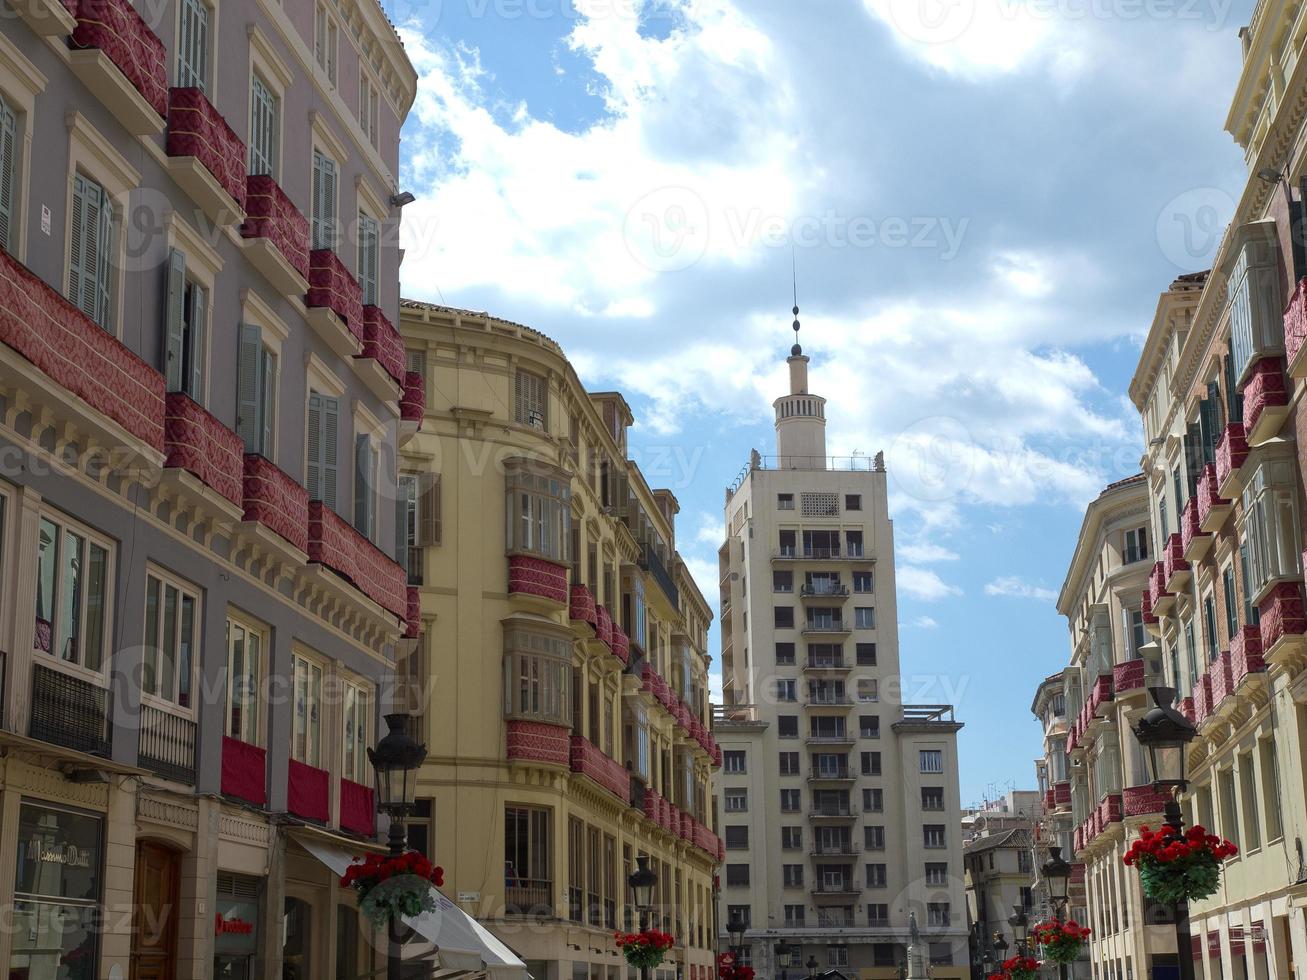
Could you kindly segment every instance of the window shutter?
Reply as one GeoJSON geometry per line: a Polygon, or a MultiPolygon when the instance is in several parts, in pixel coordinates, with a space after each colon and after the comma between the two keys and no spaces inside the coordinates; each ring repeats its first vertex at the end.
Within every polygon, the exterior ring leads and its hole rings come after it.
{"type": "Polygon", "coordinates": [[[360,211],[359,218],[359,236],[358,267],[359,281],[365,305],[377,305],[378,275],[377,265],[379,232],[376,220],[360,211]]]}
{"type": "Polygon", "coordinates": [[[1215,448],[1216,440],[1213,428],[1213,421],[1210,409],[1210,405],[1208,399],[1200,399],[1199,404],[1199,419],[1198,423],[1202,450],[1202,458],[1203,464],[1213,463],[1215,459],[1215,448]]]}
{"type": "Polygon", "coordinates": [[[338,429],[339,407],[338,399],[331,397],[321,397],[322,421],[321,466],[322,493],[320,500],[334,512],[337,508],[338,462],[338,429]]]}
{"type": "Polygon", "coordinates": [[[180,43],[178,47],[178,61],[177,84],[181,87],[194,87],[204,91],[206,87],[209,10],[203,0],[182,0],[180,22],[180,43]]]}
{"type": "Polygon", "coordinates": [[[370,536],[368,499],[371,493],[369,466],[371,458],[370,439],[365,435],[356,435],[355,442],[354,520],[355,528],[366,536],[370,536]]]}
{"type": "Polygon", "coordinates": [[[179,391],[183,389],[185,309],[186,262],[184,253],[172,247],[169,252],[166,280],[166,289],[163,366],[168,391],[179,391]]]}
{"type": "Polygon", "coordinates": [[[202,400],[204,369],[207,347],[206,339],[207,329],[207,290],[198,284],[193,284],[191,291],[191,301],[189,315],[189,386],[188,393],[197,403],[202,400]]]}
{"type": "Polygon", "coordinates": [[[397,481],[395,524],[395,545],[393,553],[395,560],[408,569],[408,549],[409,543],[407,531],[409,511],[413,504],[414,482],[410,477],[400,476],[397,481]]]}
{"type": "Polygon", "coordinates": [[[315,151],[313,158],[312,187],[312,248],[317,249],[323,247],[322,221],[324,212],[323,207],[323,167],[324,159],[321,154],[315,151]]]}
{"type": "Polygon", "coordinates": [[[419,545],[438,545],[442,543],[442,497],[441,475],[425,473],[420,476],[419,522],[417,541],[419,545]]]}
{"type": "Polygon", "coordinates": [[[90,189],[87,181],[79,175],[74,175],[73,182],[72,210],[70,224],[68,299],[84,313],[91,315],[94,309],[88,310],[85,300],[89,270],[85,270],[85,217],[90,189]]]}
{"type": "Polygon", "coordinates": [[[337,205],[336,164],[329,158],[323,158],[323,221],[324,247],[335,251],[337,247],[336,223],[337,217],[337,205]]]}
{"type": "MultiPolygon", "coordinates": [[[[241,324],[239,330],[237,377],[237,432],[243,441],[246,453],[258,453],[264,451],[260,441],[261,423],[260,376],[262,345],[261,330],[257,325],[241,324]]],[[[312,433],[310,428],[310,442],[312,433]]]]}
{"type": "Polygon", "coordinates": [[[273,450],[273,427],[275,418],[274,403],[277,369],[277,356],[265,348],[261,348],[260,354],[261,362],[261,383],[258,395],[260,432],[259,451],[270,458],[273,450]]]}
{"type": "Polygon", "coordinates": [[[111,326],[110,315],[110,284],[111,280],[110,259],[112,251],[112,239],[111,208],[103,189],[99,187],[99,198],[94,226],[95,256],[95,319],[104,329],[109,330],[111,326]]]}
{"type": "Polygon", "coordinates": [[[1233,367],[1233,358],[1227,354],[1224,358],[1224,370],[1230,423],[1241,423],[1243,419],[1243,396],[1238,386],[1233,367]]]}
{"type": "Polygon", "coordinates": [[[252,81],[251,130],[249,171],[251,175],[273,175],[275,170],[275,144],[277,133],[277,112],[276,101],[270,90],[256,75],[252,81]]]}
{"type": "Polygon", "coordinates": [[[367,522],[369,538],[375,542],[378,536],[377,515],[377,488],[371,484],[379,478],[379,456],[377,448],[369,440],[368,453],[368,466],[369,482],[367,500],[367,522]]]}
{"type": "Polygon", "coordinates": [[[13,253],[13,198],[17,164],[16,157],[16,117],[9,105],[0,98],[0,248],[13,253]]]}

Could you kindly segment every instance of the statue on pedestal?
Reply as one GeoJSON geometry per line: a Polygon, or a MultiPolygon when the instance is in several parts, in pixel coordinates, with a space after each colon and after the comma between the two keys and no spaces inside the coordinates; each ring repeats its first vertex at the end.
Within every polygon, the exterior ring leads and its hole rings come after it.
{"type": "Polygon", "coordinates": [[[910,940],[907,951],[907,980],[927,980],[931,975],[929,960],[928,949],[922,942],[915,911],[909,911],[909,922],[910,940]]]}

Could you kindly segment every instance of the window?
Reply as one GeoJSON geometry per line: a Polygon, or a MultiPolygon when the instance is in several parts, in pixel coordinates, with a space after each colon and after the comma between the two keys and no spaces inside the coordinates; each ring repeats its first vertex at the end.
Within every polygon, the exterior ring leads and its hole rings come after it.
{"type": "Polygon", "coordinates": [[[784,920],[785,926],[791,928],[804,926],[805,914],[805,905],[790,905],[788,904],[784,906],[784,920]]]}
{"type": "Polygon", "coordinates": [[[506,717],[572,727],[572,685],[571,642],[565,637],[542,629],[517,626],[505,630],[504,672],[506,688],[506,717]]]}
{"type": "Polygon", "coordinates": [[[874,678],[859,678],[857,681],[857,699],[861,702],[872,703],[878,701],[878,680],[874,678]]]}
{"type": "Polygon", "coordinates": [[[542,377],[527,371],[519,370],[515,376],[515,421],[539,429],[544,429],[547,424],[547,381],[542,377]]]}
{"type": "Polygon", "coordinates": [[[336,162],[315,148],[313,155],[311,231],[311,248],[336,251],[338,241],[337,228],[338,174],[336,162]]]}
{"type": "Polygon", "coordinates": [[[777,493],[777,510],[795,510],[795,503],[793,493],[777,493]]]}
{"type": "Polygon", "coordinates": [[[949,903],[927,903],[927,924],[931,927],[947,927],[950,923],[950,907],[949,903]]]}
{"type": "Polygon", "coordinates": [[[371,437],[365,434],[355,436],[354,517],[354,526],[362,535],[375,543],[379,532],[377,520],[377,502],[379,491],[380,469],[379,449],[371,437]]]}
{"type": "Polygon", "coordinates": [[[860,642],[855,644],[856,650],[856,662],[858,666],[877,666],[877,649],[875,643],[860,642]]]}
{"type": "Polygon", "coordinates": [[[847,555],[850,557],[863,557],[863,533],[860,531],[846,531],[847,555]]]}
{"type": "Polygon", "coordinates": [[[505,809],[505,873],[507,889],[507,910],[511,912],[529,912],[537,903],[536,893],[542,888],[547,892],[552,888],[551,810],[513,805],[507,805],[505,809]]]}
{"type": "Polygon", "coordinates": [[[744,750],[727,750],[723,752],[723,771],[728,774],[742,774],[747,772],[746,753],[744,750]]]}
{"type": "Polygon", "coordinates": [[[192,708],[192,688],[193,668],[200,621],[198,596],[195,589],[157,571],[147,573],[145,606],[142,678],[142,693],[183,708],[192,708]]]}
{"type": "Polygon", "coordinates": [[[1127,659],[1137,659],[1140,655],[1140,650],[1147,641],[1141,608],[1136,607],[1122,609],[1125,647],[1127,659]]]}
{"type": "Polygon", "coordinates": [[[883,790],[880,788],[864,788],[862,791],[862,807],[865,812],[883,812],[883,790]]]}
{"type": "Polygon", "coordinates": [[[943,811],[945,807],[945,797],[943,787],[921,787],[921,809],[927,811],[943,811]]]}
{"type": "Polygon", "coordinates": [[[878,752],[861,752],[861,771],[862,775],[866,775],[877,776],[881,775],[881,754],[878,752]]]}
{"type": "Polygon", "coordinates": [[[291,757],[297,761],[313,767],[321,767],[321,723],[323,670],[318,663],[300,654],[292,656],[292,693],[294,706],[291,757]]]}
{"type": "Polygon", "coordinates": [[[112,332],[111,309],[111,277],[113,241],[113,208],[105,187],[78,172],[73,178],[72,210],[70,219],[68,299],[103,329],[112,332]]]}
{"type": "Polygon", "coordinates": [[[727,916],[728,920],[735,919],[744,923],[746,928],[751,928],[751,905],[727,905],[728,912],[727,916]]]}
{"type": "Polygon", "coordinates": [[[209,44],[211,15],[209,7],[201,0],[181,0],[180,6],[176,85],[183,88],[196,88],[206,92],[208,85],[209,44]]]}
{"type": "Polygon", "coordinates": [[[859,733],[861,738],[880,738],[880,718],[876,715],[861,715],[859,718],[859,733]]]}
{"type": "Polygon", "coordinates": [[[925,880],[927,885],[936,886],[946,886],[948,883],[948,867],[947,863],[941,862],[927,862],[925,865],[925,880]]]}
{"type": "Polygon", "coordinates": [[[379,304],[379,248],[380,238],[378,221],[360,210],[358,217],[358,278],[362,293],[362,301],[364,305],[375,306],[379,304]]]}
{"type": "Polygon", "coordinates": [[[14,225],[17,219],[18,153],[18,117],[16,111],[4,97],[0,94],[0,248],[12,254],[16,252],[16,239],[14,233],[14,225]]]}
{"type": "Polygon", "coordinates": [[[854,571],[852,574],[852,588],[855,593],[872,593],[874,590],[874,577],[872,571],[854,571]]]}
{"type": "Polygon", "coordinates": [[[369,144],[375,147],[378,143],[380,104],[378,90],[364,71],[360,70],[358,116],[361,128],[366,137],[369,144]]]}
{"type": "Polygon", "coordinates": [[[748,789],[740,788],[724,790],[724,810],[727,812],[747,812],[748,808],[748,789]]]}
{"type": "Polygon", "coordinates": [[[1208,660],[1213,661],[1217,659],[1219,643],[1217,633],[1217,624],[1214,599],[1213,594],[1209,593],[1203,599],[1203,609],[1205,636],[1208,660]]]}
{"type": "Polygon", "coordinates": [[[1129,529],[1124,532],[1122,558],[1124,565],[1148,559],[1149,555],[1148,548],[1148,534],[1146,526],[1133,529],[1129,529]]]}
{"type": "MultiPolygon", "coordinates": [[[[889,925],[889,908],[887,904],[879,903],[867,904],[868,927],[885,927],[889,925]]],[[[880,944],[878,944],[876,949],[880,949],[880,944]]],[[[891,959],[891,966],[893,962],[891,959]]]]}
{"type": "Polygon", "coordinates": [[[779,532],[779,555],[782,557],[795,557],[796,553],[796,532],[792,530],[783,530],[779,532]]]}
{"type": "Polygon", "coordinates": [[[227,718],[224,734],[245,743],[256,745],[260,744],[259,693],[262,655],[265,644],[262,631],[229,616],[226,625],[226,636],[228,655],[227,694],[227,718]]]}
{"type": "Polygon", "coordinates": [[[409,585],[421,585],[423,580],[422,548],[440,544],[442,533],[440,513],[441,509],[441,479],[439,474],[402,474],[397,480],[396,560],[407,569],[409,585]]]}
{"type": "Polygon", "coordinates": [[[799,812],[801,809],[801,794],[799,789],[780,789],[781,812],[799,812]]]}
{"type": "Polygon", "coordinates": [[[827,961],[828,965],[834,967],[847,966],[848,962],[848,946],[832,944],[827,946],[827,961]]]}
{"type": "Polygon", "coordinates": [[[255,74],[251,81],[251,113],[248,170],[250,176],[265,175],[275,177],[277,172],[280,119],[280,100],[271,87],[255,74]]]}
{"type": "Polygon", "coordinates": [[[862,498],[860,494],[845,494],[845,511],[862,511],[862,498]]]}
{"type": "Polygon", "coordinates": [[[1223,595],[1225,610],[1227,638],[1232,639],[1238,632],[1239,624],[1237,598],[1235,588],[1235,579],[1233,563],[1226,565],[1222,571],[1223,595]]]}
{"type": "Polygon", "coordinates": [[[53,655],[63,662],[99,672],[104,665],[109,631],[108,617],[111,604],[112,551],[109,544],[92,538],[89,532],[61,516],[50,513],[41,515],[39,520],[35,647],[39,651],[53,655]]]}
{"type": "Polygon", "coordinates": [[[345,681],[343,685],[343,754],[342,777],[358,784],[373,785],[368,769],[367,748],[371,741],[371,706],[373,701],[371,689],[355,681],[345,681]]]}
{"type": "Polygon", "coordinates": [[[803,887],[804,881],[804,866],[801,864],[783,864],[783,881],[784,887],[793,888],[798,888],[803,887]]]}
{"type": "Polygon", "coordinates": [[[839,497],[837,493],[823,492],[801,492],[800,497],[802,517],[835,517],[839,515],[839,497]]]}
{"type": "Polygon", "coordinates": [[[887,943],[875,943],[873,946],[873,962],[875,966],[886,967],[893,967],[897,964],[898,949],[895,945],[887,943]]]}
{"type": "Polygon", "coordinates": [[[782,628],[793,628],[794,624],[794,611],[793,607],[787,606],[778,606],[774,608],[774,627],[779,629],[782,628]]]}
{"type": "Polygon", "coordinates": [[[875,629],[875,612],[873,607],[855,607],[855,627],[859,629],[875,629]]]}
{"type": "Polygon", "coordinates": [[[786,826],[781,828],[782,849],[787,850],[802,850],[802,828],[795,826],[786,826]]]}
{"type": "Polygon", "coordinates": [[[793,593],[793,571],[773,571],[773,591],[779,593],[793,593]]]}
{"type": "Polygon", "coordinates": [[[925,773],[939,774],[944,772],[943,763],[943,754],[942,750],[919,750],[919,766],[920,772],[925,773]]]}
{"type": "Polygon", "coordinates": [[[887,866],[882,863],[870,863],[865,865],[866,881],[866,888],[884,888],[887,884],[887,866]]]}
{"type": "MultiPolygon", "coordinates": [[[[530,553],[559,563],[568,563],[571,528],[570,480],[564,472],[542,462],[515,459],[508,461],[506,476],[507,498],[507,539],[509,551],[530,553]]],[[[641,638],[638,629],[634,635],[638,642],[641,638]]]]}
{"type": "Polygon", "coordinates": [[[750,883],[750,865],[746,863],[734,863],[726,865],[726,884],[730,887],[747,887],[750,883]]]}
{"type": "Polygon", "coordinates": [[[778,737],[793,738],[798,738],[798,720],[797,716],[791,715],[783,715],[778,717],[777,721],[778,727],[778,737]]]}
{"type": "Polygon", "coordinates": [[[775,697],[778,702],[795,702],[797,699],[796,688],[796,681],[793,679],[777,679],[775,682],[775,697]]]}
{"type": "MultiPolygon", "coordinates": [[[[245,452],[258,454],[271,459],[274,451],[275,414],[274,405],[277,376],[277,355],[265,345],[261,328],[251,324],[240,324],[237,370],[237,432],[244,444],[245,452]]],[[[309,435],[315,437],[321,434],[313,429],[313,420],[311,416],[309,435]]],[[[331,422],[334,426],[338,410],[333,409],[331,422]]],[[[318,426],[322,426],[326,420],[320,416],[317,420],[318,426]]]]}
{"type": "Polygon", "coordinates": [[[793,665],[795,662],[795,645],[793,642],[775,643],[775,663],[778,665],[793,665]]]}
{"type": "Polygon", "coordinates": [[[946,847],[946,834],[944,825],[923,825],[923,839],[924,847],[929,848],[941,848],[946,847]]]}
{"type": "Polygon", "coordinates": [[[869,850],[883,850],[885,847],[885,838],[884,827],[879,825],[869,825],[864,827],[864,849],[869,850]]]}
{"type": "Polygon", "coordinates": [[[307,444],[306,487],[310,500],[320,501],[331,510],[336,510],[338,473],[338,447],[339,399],[311,390],[309,398],[307,426],[307,444]]]}
{"type": "Polygon", "coordinates": [[[163,368],[168,392],[183,392],[196,402],[203,403],[203,396],[208,300],[207,289],[187,275],[185,254],[173,247],[169,253],[164,337],[163,368]]]}
{"type": "Polygon", "coordinates": [[[1246,483],[1242,495],[1245,517],[1244,529],[1249,563],[1248,577],[1252,593],[1257,598],[1269,584],[1282,579],[1298,577],[1300,570],[1300,553],[1295,484],[1296,476],[1295,458],[1290,456],[1262,460],[1246,483]]]}
{"type": "Polygon", "coordinates": [[[1245,831],[1242,850],[1249,853],[1261,847],[1261,830],[1256,782],[1256,767],[1255,758],[1252,752],[1238,755],[1238,775],[1242,806],[1242,821],[1245,831]]]}
{"type": "Polygon", "coordinates": [[[734,850],[749,849],[749,826],[744,826],[728,826],[724,828],[725,845],[726,849],[734,850]]]}
{"type": "Polygon", "coordinates": [[[1257,750],[1262,766],[1262,809],[1266,811],[1266,839],[1272,842],[1284,836],[1284,818],[1280,811],[1280,779],[1279,764],[1275,754],[1275,741],[1266,737],[1258,743],[1257,750]]]}
{"type": "Polygon", "coordinates": [[[334,86],[337,82],[337,61],[338,29],[335,19],[330,15],[324,2],[319,2],[316,7],[315,28],[315,59],[320,68],[324,71],[330,84],[334,86]]]}

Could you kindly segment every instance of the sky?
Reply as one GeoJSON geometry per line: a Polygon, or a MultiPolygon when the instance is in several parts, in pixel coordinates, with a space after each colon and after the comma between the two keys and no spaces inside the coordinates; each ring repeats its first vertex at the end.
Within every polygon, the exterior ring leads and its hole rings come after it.
{"type": "Polygon", "coordinates": [[[1055,607],[1086,504],[1107,483],[1137,471],[1143,447],[1138,415],[1125,394],[1159,295],[1176,275],[1207,267],[1247,175],[1241,151],[1223,129],[1240,64],[1239,34],[1252,0],[384,0],[420,76],[418,96],[402,134],[401,185],[418,199],[404,210],[402,284],[406,296],[482,311],[537,328],[560,342],[589,388],[623,390],[633,407],[632,454],[653,486],[671,487],[681,503],[677,545],[715,611],[723,494],[755,449],[774,451],[772,400],[785,391],[794,279],[814,392],[828,396],[828,451],[838,455],[886,453],[896,539],[902,667],[912,700],[956,703],[963,804],[1032,786],[1041,733],[1029,711],[1036,683],[1067,662],[1068,630],[1055,607]]]}

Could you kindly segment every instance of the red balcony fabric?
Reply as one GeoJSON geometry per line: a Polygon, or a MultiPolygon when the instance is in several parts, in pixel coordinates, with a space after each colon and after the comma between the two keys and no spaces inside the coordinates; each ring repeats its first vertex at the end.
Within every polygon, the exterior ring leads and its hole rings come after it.
{"type": "Polygon", "coordinates": [[[1113,669],[1113,684],[1115,691],[1119,693],[1125,691],[1143,688],[1145,681],[1144,663],[1142,659],[1137,659],[1115,665],[1113,669]]]}
{"type": "Polygon", "coordinates": [[[506,757],[511,761],[521,761],[554,764],[570,768],[570,730],[566,727],[537,722],[510,719],[507,723],[506,757]]]}
{"type": "Polygon", "coordinates": [[[1085,846],[1085,827],[1082,825],[1075,828],[1073,832],[1073,850],[1076,852],[1082,851],[1085,846]]]}
{"type": "Polygon", "coordinates": [[[310,501],[308,507],[308,559],[334,571],[383,608],[401,620],[406,620],[408,611],[407,577],[403,567],[382,552],[369,540],[332,510],[319,501],[310,501]]]}
{"type": "Polygon", "coordinates": [[[1231,639],[1230,652],[1231,679],[1235,689],[1249,674],[1265,671],[1265,665],[1262,655],[1261,635],[1258,627],[1247,625],[1241,626],[1231,639]]]}
{"type": "Polygon", "coordinates": [[[69,40],[69,46],[75,49],[99,49],[111,60],[151,107],[163,118],[168,112],[167,59],[165,46],[128,0],[78,0],[74,5],[64,1],[70,12],[74,12],[78,22],[69,40]]]}
{"type": "Polygon", "coordinates": [[[1198,517],[1200,522],[1205,521],[1214,507],[1228,505],[1229,501],[1219,495],[1217,489],[1219,481],[1215,464],[1208,463],[1200,472],[1197,483],[1198,517]]]}
{"type": "Polygon", "coordinates": [[[600,605],[597,608],[597,617],[596,634],[597,638],[606,644],[611,648],[613,640],[613,625],[610,613],[604,606],[600,605]]]}
{"type": "Polygon", "coordinates": [[[1149,580],[1150,589],[1151,609],[1156,609],[1160,599],[1172,596],[1172,592],[1166,591],[1165,584],[1166,573],[1163,561],[1157,561],[1151,570],[1149,580]]]}
{"type": "Polygon", "coordinates": [[[1272,590],[1259,604],[1260,630],[1263,655],[1272,649],[1274,645],[1287,636],[1307,633],[1307,615],[1304,611],[1302,583],[1284,582],[1276,585],[1272,590]]]}
{"type": "Polygon", "coordinates": [[[246,238],[265,238],[272,242],[291,266],[307,281],[309,265],[309,226],[306,218],[293,204],[273,178],[268,175],[251,175],[246,178],[245,206],[246,217],[241,227],[241,235],[246,238]]]}
{"type": "Polygon", "coordinates": [[[1070,883],[1085,883],[1087,870],[1085,863],[1073,863],[1070,879],[1070,883]]]}
{"type": "Polygon", "coordinates": [[[508,593],[535,595],[555,602],[562,606],[568,605],[567,569],[565,565],[535,556],[515,554],[508,557],[508,593]]]}
{"type": "Polygon", "coordinates": [[[1245,427],[1243,423],[1232,423],[1227,425],[1216,447],[1216,455],[1215,472],[1217,485],[1224,483],[1227,477],[1241,468],[1246,460],[1248,453],[1248,447],[1245,434],[1245,427]]]}
{"type": "Polygon", "coordinates": [[[1053,790],[1051,788],[1045,792],[1044,801],[1045,807],[1048,809],[1052,809],[1055,805],[1055,795],[1053,790]]]}
{"type": "Polygon", "coordinates": [[[1098,708],[1114,700],[1113,677],[1109,674],[1098,676],[1091,690],[1091,714],[1097,713],[1098,708]]]}
{"type": "Polygon", "coordinates": [[[570,767],[572,772],[584,775],[628,805],[630,801],[630,775],[622,765],[604,754],[600,749],[582,736],[572,734],[570,744],[570,767]]]}
{"type": "Polygon", "coordinates": [[[1121,794],[1109,794],[1100,801],[1099,810],[1099,826],[1101,830],[1111,823],[1120,822],[1123,814],[1123,803],[1121,794]]]}
{"type": "Polygon", "coordinates": [[[309,287],[305,301],[307,306],[331,308],[344,322],[361,345],[365,339],[363,316],[362,291],[357,279],[352,275],[334,251],[327,249],[313,249],[309,255],[309,287]]]}
{"type": "Polygon", "coordinates": [[[1194,713],[1194,724],[1201,725],[1211,713],[1214,706],[1211,689],[1211,679],[1209,674],[1203,673],[1198,679],[1193,691],[1194,713]]]}
{"type": "Polygon", "coordinates": [[[596,602],[588,587],[583,584],[578,583],[570,585],[569,594],[569,618],[575,622],[581,622],[590,624],[592,628],[597,628],[598,619],[596,602]]]}
{"type": "Polygon", "coordinates": [[[221,792],[225,795],[237,798],[259,806],[265,805],[267,801],[266,784],[266,749],[224,735],[222,742],[221,777],[221,792]]]}
{"type": "Polygon", "coordinates": [[[245,208],[246,190],[246,147],[199,87],[175,87],[169,90],[167,152],[170,157],[194,156],[241,209],[245,208]]]}
{"type": "Polygon", "coordinates": [[[329,774],[327,770],[321,769],[290,759],[288,763],[287,782],[287,809],[292,813],[303,818],[326,824],[329,819],[329,774]]]}
{"type": "Polygon", "coordinates": [[[1200,528],[1199,501],[1198,497],[1195,493],[1186,503],[1181,513],[1181,538],[1183,551],[1187,552],[1195,539],[1210,536],[1200,528]]]}
{"type": "Polygon", "coordinates": [[[1299,354],[1307,341],[1307,277],[1298,282],[1288,302],[1283,317],[1285,343],[1287,362],[1292,363],[1299,354]]]}
{"type": "Polygon", "coordinates": [[[263,456],[256,454],[246,454],[244,458],[244,520],[259,523],[280,536],[300,550],[308,552],[308,495],[304,488],[263,456]]]}
{"type": "Polygon", "coordinates": [[[1209,665],[1208,670],[1211,692],[1211,704],[1213,708],[1219,707],[1224,700],[1233,693],[1230,665],[1230,656],[1228,651],[1222,651],[1209,665]]]}
{"type": "Polygon", "coordinates": [[[1054,784],[1054,797],[1056,805],[1069,805],[1071,801],[1071,785],[1069,781],[1061,781],[1054,784]]]}
{"type": "Polygon", "coordinates": [[[215,417],[183,393],[173,392],[166,395],[165,437],[166,467],[185,469],[234,504],[240,506],[243,502],[243,461],[244,449],[242,440],[215,417]]]}
{"type": "Polygon", "coordinates": [[[421,601],[420,590],[418,586],[406,586],[406,597],[405,638],[413,639],[420,636],[421,628],[421,601]]]}
{"type": "Polygon", "coordinates": [[[1189,563],[1183,558],[1183,545],[1182,536],[1178,533],[1173,533],[1167,538],[1163,549],[1164,581],[1169,585],[1177,573],[1190,571],[1189,563]]]}
{"type": "Polygon", "coordinates": [[[362,307],[363,329],[362,350],[358,357],[375,359],[397,383],[402,385],[405,375],[405,355],[403,342],[399,333],[378,306],[366,305],[362,307]]]}
{"type": "Polygon", "coordinates": [[[1162,813],[1169,797],[1165,792],[1156,790],[1150,785],[1131,787],[1125,788],[1122,794],[1122,805],[1123,815],[1127,817],[1162,813]]]}
{"type": "Polygon", "coordinates": [[[630,641],[624,630],[614,624],[612,628],[612,636],[610,647],[612,653],[624,666],[630,663],[630,641]]]}
{"type": "Polygon", "coordinates": [[[340,783],[340,828],[370,837],[375,835],[376,804],[373,788],[347,779],[341,778],[340,783]]]}
{"type": "Polygon", "coordinates": [[[1159,620],[1157,616],[1152,612],[1152,602],[1151,589],[1143,591],[1141,598],[1141,611],[1142,619],[1145,624],[1157,624],[1159,620]]]}
{"type": "Polygon", "coordinates": [[[1191,697],[1186,697],[1180,702],[1179,710],[1191,723],[1196,724],[1195,717],[1195,712],[1194,699],[1191,697]]]}
{"type": "Polygon", "coordinates": [[[6,252],[0,251],[0,341],[17,352],[51,379],[153,449],[164,451],[165,382],[163,376],[6,252]]]}
{"type": "Polygon", "coordinates": [[[404,375],[400,405],[402,421],[417,422],[420,427],[425,411],[425,381],[424,376],[421,372],[406,371],[404,375]]]}
{"type": "Polygon", "coordinates": [[[1284,406],[1288,404],[1288,394],[1285,381],[1283,360],[1279,356],[1261,358],[1253,366],[1251,372],[1243,386],[1245,428],[1252,430],[1266,408],[1284,406]]]}

